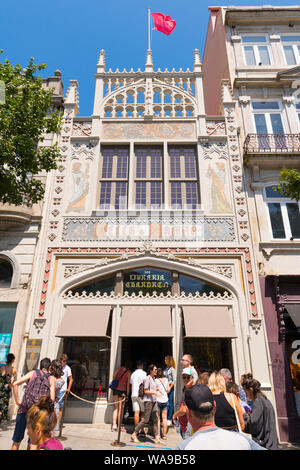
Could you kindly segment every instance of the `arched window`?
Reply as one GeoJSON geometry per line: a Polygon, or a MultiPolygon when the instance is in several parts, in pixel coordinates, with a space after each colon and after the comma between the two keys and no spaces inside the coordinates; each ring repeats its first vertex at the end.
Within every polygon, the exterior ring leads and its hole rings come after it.
{"type": "Polygon", "coordinates": [[[200,295],[205,293],[208,295],[212,292],[215,294],[221,293],[222,295],[225,291],[225,289],[219,287],[208,283],[199,279],[190,276],[179,274],[179,279],[180,293],[184,292],[186,294],[194,294],[198,291],[200,295]]]}
{"type": "Polygon", "coordinates": [[[11,283],[13,275],[13,268],[10,262],[4,259],[0,259],[0,288],[9,288],[11,285],[11,283]]]}
{"type": "Polygon", "coordinates": [[[272,234],[274,239],[289,239],[300,238],[300,220],[299,203],[292,200],[293,199],[286,198],[278,191],[276,191],[276,185],[265,187],[265,199],[267,204],[272,234]]]}
{"type": "Polygon", "coordinates": [[[85,291],[88,296],[91,293],[95,294],[98,290],[102,296],[105,293],[110,294],[114,291],[115,283],[115,278],[113,277],[108,277],[110,278],[106,278],[96,279],[92,281],[82,284],[71,289],[71,290],[73,294],[77,293],[81,294],[85,291]]]}

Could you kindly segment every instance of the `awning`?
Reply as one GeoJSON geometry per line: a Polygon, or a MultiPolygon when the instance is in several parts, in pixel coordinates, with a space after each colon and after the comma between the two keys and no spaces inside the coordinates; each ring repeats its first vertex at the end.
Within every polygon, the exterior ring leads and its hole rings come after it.
{"type": "Polygon", "coordinates": [[[119,336],[124,337],[172,337],[171,312],[170,306],[145,306],[124,306],[123,308],[119,336]]]}
{"type": "Polygon", "coordinates": [[[94,305],[72,305],[67,307],[56,334],[57,337],[103,337],[107,336],[107,329],[111,307],[112,306],[94,305]]]}
{"type": "Polygon", "coordinates": [[[300,303],[286,303],[284,305],[297,329],[300,329],[300,303]]]}
{"type": "Polygon", "coordinates": [[[186,337],[198,337],[231,338],[237,337],[237,335],[227,306],[183,306],[183,315],[184,317],[186,337]]]}

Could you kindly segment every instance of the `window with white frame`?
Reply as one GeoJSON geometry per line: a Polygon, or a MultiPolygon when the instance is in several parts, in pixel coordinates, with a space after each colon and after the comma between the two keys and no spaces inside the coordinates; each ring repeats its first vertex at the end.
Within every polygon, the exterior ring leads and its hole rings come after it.
{"type": "Polygon", "coordinates": [[[135,209],[160,209],[162,205],[162,172],[163,152],[162,147],[143,147],[135,147],[135,209]]]}
{"type": "Polygon", "coordinates": [[[196,153],[196,147],[169,147],[169,171],[170,193],[170,205],[172,209],[197,209],[198,203],[198,187],[197,176],[196,153]]]}
{"type": "Polygon", "coordinates": [[[282,107],[280,101],[252,101],[251,104],[254,121],[257,134],[284,134],[284,128],[282,116],[282,107]]]}
{"type": "Polygon", "coordinates": [[[267,204],[270,224],[273,239],[296,239],[300,238],[300,204],[288,198],[286,198],[278,191],[276,191],[276,185],[265,187],[265,199],[267,204]]]}
{"type": "Polygon", "coordinates": [[[248,35],[250,36],[241,35],[244,55],[245,64],[250,66],[263,65],[271,65],[271,57],[269,44],[267,36],[263,35],[248,35]]]}
{"type": "Polygon", "coordinates": [[[251,105],[256,135],[257,144],[261,151],[271,151],[283,150],[287,148],[287,144],[282,113],[282,107],[280,102],[276,101],[252,101],[251,105]]]}
{"type": "Polygon", "coordinates": [[[281,37],[281,41],[285,59],[287,65],[295,65],[300,64],[300,35],[282,35],[281,37]]]}
{"type": "Polygon", "coordinates": [[[114,209],[119,210],[127,208],[128,169],[129,148],[125,147],[119,147],[115,148],[109,147],[103,147],[102,151],[100,175],[100,196],[99,209],[114,209]]]}
{"type": "Polygon", "coordinates": [[[298,117],[299,123],[300,126],[300,102],[295,102],[295,106],[298,117]]]}

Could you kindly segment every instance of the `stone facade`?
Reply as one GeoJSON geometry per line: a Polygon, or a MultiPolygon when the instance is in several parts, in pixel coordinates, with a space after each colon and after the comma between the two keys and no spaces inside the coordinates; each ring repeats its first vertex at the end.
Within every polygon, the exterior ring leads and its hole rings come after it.
{"type": "Polygon", "coordinates": [[[245,7],[211,8],[206,47],[203,59],[204,83],[204,94],[206,98],[206,111],[219,110],[222,102],[210,84],[210,80],[216,80],[225,71],[225,77],[232,86],[235,99],[238,125],[240,129],[240,145],[243,150],[243,165],[242,174],[251,224],[255,261],[260,278],[264,317],[266,322],[276,401],[280,437],[284,442],[300,438],[300,420],[299,403],[300,393],[296,391],[295,382],[297,364],[291,360],[299,344],[300,289],[297,285],[299,277],[299,228],[300,219],[298,203],[282,197],[272,189],[278,184],[279,173],[282,168],[294,168],[299,170],[299,113],[298,109],[299,73],[299,58],[296,52],[300,38],[300,6],[280,7],[264,6],[260,7],[245,7]],[[218,58],[213,65],[209,54],[212,48],[223,51],[222,66],[218,67],[218,58]],[[288,311],[293,302],[298,312],[293,322],[288,311]],[[296,216],[290,216],[293,209],[296,216]]]}
{"type": "MultiPolygon", "coordinates": [[[[89,117],[78,116],[78,83],[73,79],[64,99],[64,120],[59,140],[61,155],[58,169],[48,174],[42,224],[37,249],[39,254],[35,261],[35,276],[28,315],[28,339],[24,344],[20,360],[23,365],[34,340],[40,344],[40,356],[56,357],[62,352],[74,353],[79,346],[92,348],[91,343],[99,345],[87,330],[97,309],[99,313],[94,332],[107,319],[107,328],[103,330],[100,349],[107,359],[100,367],[100,361],[87,362],[86,354],[71,364],[86,370],[85,381],[76,391],[87,403],[70,399],[66,420],[99,422],[109,420],[108,385],[115,370],[129,355],[129,346],[138,348],[140,338],[148,348],[148,360],[159,357],[160,350],[151,352],[151,344],[174,357],[177,365],[176,404],[180,399],[182,386],[181,381],[180,358],[187,347],[205,351],[207,364],[210,368],[225,366],[230,366],[237,382],[243,373],[251,371],[261,382],[264,391],[273,399],[273,390],[257,266],[255,261],[245,185],[242,178],[243,164],[240,150],[235,98],[228,80],[222,80],[222,116],[205,115],[202,81],[203,75],[199,52],[195,49],[193,71],[154,71],[151,51],[147,51],[145,71],[106,71],[104,50],[100,52],[97,72],[93,115],[89,117]],[[209,324],[220,311],[220,326],[226,317],[234,332],[226,335],[217,323],[209,327],[204,339],[200,326],[195,323],[195,331],[188,330],[188,310],[196,308],[205,315],[202,325],[209,324]],[[122,336],[124,317],[136,314],[135,309],[142,312],[139,325],[131,325],[143,332],[122,336]],[[153,335],[141,330],[150,317],[145,313],[153,306],[153,316],[160,307],[162,323],[158,322],[153,335]],[[185,277],[197,286],[206,285],[208,289],[186,292],[183,287],[185,277]],[[72,312],[74,323],[68,327],[77,328],[78,311],[80,329],[71,338],[66,321],[72,312]],[[163,320],[169,324],[169,333],[159,338],[163,320]],[[220,347],[219,362],[207,345],[220,347]],[[104,293],[104,284],[114,278],[113,290],[104,293]],[[144,183],[145,193],[139,193],[139,183],[144,183]],[[152,196],[157,187],[161,188],[156,199],[152,196]],[[158,290],[147,290],[152,281],[158,290]],[[122,186],[126,191],[117,193],[122,186]]],[[[130,359],[140,359],[131,353],[130,359]]]]}

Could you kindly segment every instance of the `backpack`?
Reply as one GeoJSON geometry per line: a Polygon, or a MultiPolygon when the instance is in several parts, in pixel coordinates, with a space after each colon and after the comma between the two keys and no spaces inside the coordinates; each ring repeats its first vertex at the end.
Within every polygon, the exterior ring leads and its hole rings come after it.
{"type": "Polygon", "coordinates": [[[36,372],[36,377],[31,380],[26,387],[25,393],[22,402],[22,407],[28,411],[33,404],[37,403],[40,397],[44,395],[50,396],[50,383],[49,379],[50,373],[45,374],[38,369],[34,371],[36,372]]]}

